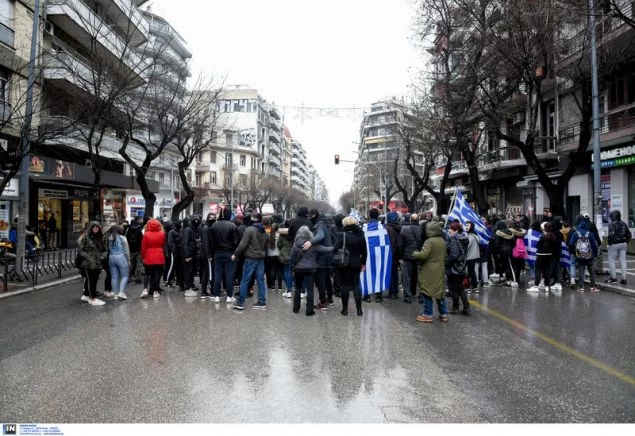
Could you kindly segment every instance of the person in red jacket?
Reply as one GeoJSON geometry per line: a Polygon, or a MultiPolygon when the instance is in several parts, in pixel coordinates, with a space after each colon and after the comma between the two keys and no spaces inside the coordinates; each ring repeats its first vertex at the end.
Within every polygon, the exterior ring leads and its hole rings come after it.
{"type": "MultiPolygon", "coordinates": [[[[141,255],[146,273],[149,277],[149,291],[155,299],[159,297],[159,284],[163,272],[165,260],[164,251],[164,247],[166,239],[165,233],[159,221],[155,219],[150,219],[145,228],[141,246],[141,255]]],[[[148,294],[148,290],[144,289],[140,298],[145,298],[148,294]]]]}

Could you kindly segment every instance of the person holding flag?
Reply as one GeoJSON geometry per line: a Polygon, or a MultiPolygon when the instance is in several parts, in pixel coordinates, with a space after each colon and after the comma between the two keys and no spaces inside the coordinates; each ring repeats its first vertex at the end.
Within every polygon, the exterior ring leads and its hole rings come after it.
{"type": "Polygon", "coordinates": [[[451,210],[448,216],[448,220],[451,222],[455,220],[459,221],[464,228],[468,221],[472,222],[474,227],[474,231],[478,236],[480,240],[480,244],[484,245],[488,244],[492,236],[487,227],[483,222],[481,218],[471,207],[464,198],[460,190],[457,189],[451,210]]]}
{"type": "Polygon", "coordinates": [[[368,256],[365,270],[360,273],[360,285],[362,293],[365,302],[370,302],[370,295],[375,293],[375,302],[383,302],[382,295],[383,291],[390,288],[392,257],[392,252],[388,232],[379,220],[379,210],[373,207],[369,212],[369,222],[363,226],[368,256]]]}

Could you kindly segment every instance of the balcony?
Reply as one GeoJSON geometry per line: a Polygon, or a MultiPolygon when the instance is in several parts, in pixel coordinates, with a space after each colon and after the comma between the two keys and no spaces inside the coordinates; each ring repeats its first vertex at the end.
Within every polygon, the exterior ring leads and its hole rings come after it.
{"type": "Polygon", "coordinates": [[[110,1],[104,0],[98,0],[103,6],[107,15],[118,28],[122,29],[126,32],[130,31],[131,42],[135,45],[139,45],[147,41],[149,37],[149,25],[137,7],[131,0],[114,0],[110,1]]]}
{"type": "MultiPolygon", "coordinates": [[[[635,103],[618,107],[604,113],[600,114],[600,140],[603,145],[610,146],[614,142],[619,142],[619,139],[625,136],[630,136],[635,135],[635,103]]],[[[579,122],[574,124],[567,126],[559,130],[559,143],[562,150],[565,151],[576,149],[579,141],[581,128],[579,122]]]]}
{"type": "MultiPolygon", "coordinates": [[[[455,160],[452,162],[452,166],[449,177],[451,179],[468,175],[469,173],[468,167],[466,162],[462,160],[455,160]]],[[[437,165],[435,174],[431,176],[432,180],[442,179],[447,164],[447,160],[437,165]]]]}
{"type": "Polygon", "coordinates": [[[1,23],[0,24],[0,42],[1,42],[12,48],[16,47],[15,46],[15,37],[14,30],[1,23]]]}
{"type": "Polygon", "coordinates": [[[277,168],[281,167],[281,161],[279,157],[273,154],[270,154],[269,157],[269,163],[276,166],[277,168]]]}
{"type": "Polygon", "coordinates": [[[277,144],[280,144],[280,134],[274,130],[273,129],[269,129],[269,140],[277,144]]]}
{"type": "Polygon", "coordinates": [[[161,37],[170,44],[171,47],[183,58],[191,58],[192,54],[188,47],[188,45],[178,32],[177,32],[168,24],[158,17],[146,12],[146,15],[150,22],[150,33],[155,34],[161,37]]]}
{"type": "Polygon", "coordinates": [[[135,32],[130,41],[124,41],[121,36],[98,16],[84,3],[80,0],[49,0],[46,5],[47,19],[89,50],[93,50],[92,43],[94,39],[99,43],[97,51],[102,52],[116,62],[126,66],[141,79],[146,66],[139,56],[131,48],[131,42],[135,42],[135,35],[137,35],[137,42],[143,42],[147,40],[147,36],[140,36],[143,32],[135,32]]]}
{"type": "Polygon", "coordinates": [[[210,170],[210,165],[209,163],[201,162],[197,161],[195,167],[196,172],[209,172],[210,170]]]}
{"type": "Polygon", "coordinates": [[[71,93],[77,92],[77,88],[83,92],[94,93],[93,76],[86,60],[65,51],[56,51],[52,50],[48,53],[44,54],[43,59],[43,76],[45,80],[57,82],[58,86],[65,89],[71,93]]]}

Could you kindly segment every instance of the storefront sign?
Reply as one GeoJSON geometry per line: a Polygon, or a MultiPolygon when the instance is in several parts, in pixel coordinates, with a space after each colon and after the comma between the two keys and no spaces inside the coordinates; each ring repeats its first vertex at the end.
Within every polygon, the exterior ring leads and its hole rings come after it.
{"type": "Polygon", "coordinates": [[[174,203],[173,200],[165,198],[157,199],[157,200],[155,205],[160,207],[167,208],[172,208],[174,203]]]}
{"type": "Polygon", "coordinates": [[[49,189],[40,189],[42,188],[38,189],[38,197],[43,198],[64,199],[68,199],[68,192],[66,191],[57,190],[49,189]]]}
{"type": "Polygon", "coordinates": [[[127,204],[131,205],[140,206],[144,206],[145,204],[145,199],[141,196],[128,196],[127,199],[127,204]]]}
{"type": "Polygon", "coordinates": [[[609,150],[605,150],[600,152],[601,163],[600,161],[601,168],[607,168],[619,166],[623,166],[635,164],[635,144],[631,144],[629,145],[609,150]]]}
{"type": "Polygon", "coordinates": [[[9,235],[10,226],[9,209],[9,202],[5,201],[0,201],[0,238],[8,239],[9,235]]]}
{"type": "Polygon", "coordinates": [[[1,194],[2,198],[19,198],[19,179],[13,177],[5,187],[1,194]]]}
{"type": "Polygon", "coordinates": [[[74,169],[74,164],[72,163],[47,157],[42,157],[33,155],[30,157],[29,168],[29,173],[37,173],[45,176],[70,180],[73,179],[74,169]]]}

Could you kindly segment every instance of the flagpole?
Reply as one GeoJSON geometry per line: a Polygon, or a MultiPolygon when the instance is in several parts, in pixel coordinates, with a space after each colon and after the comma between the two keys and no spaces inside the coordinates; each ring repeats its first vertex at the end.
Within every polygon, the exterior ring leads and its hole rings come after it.
{"type": "Polygon", "coordinates": [[[446,215],[446,219],[443,227],[444,229],[446,228],[449,217],[449,215],[452,211],[454,207],[456,200],[457,195],[459,188],[457,187],[454,194],[450,207],[446,215]]]}

